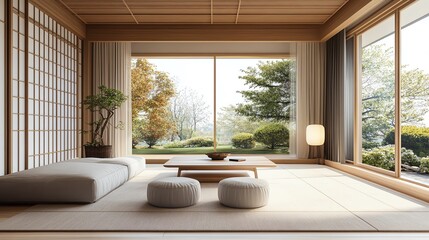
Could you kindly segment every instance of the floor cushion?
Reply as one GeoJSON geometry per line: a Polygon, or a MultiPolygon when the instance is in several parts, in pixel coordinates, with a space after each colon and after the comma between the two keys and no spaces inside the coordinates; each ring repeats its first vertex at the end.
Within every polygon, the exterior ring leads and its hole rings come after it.
{"type": "Polygon", "coordinates": [[[267,204],[269,197],[269,185],[267,181],[260,179],[253,178],[249,177],[236,177],[234,178],[228,178],[223,180],[219,182],[218,189],[218,197],[220,202],[224,205],[229,207],[238,208],[256,208],[264,206],[267,204]]]}
{"type": "Polygon", "coordinates": [[[148,184],[147,193],[147,198],[149,203],[154,206],[158,207],[175,208],[186,207],[191,206],[197,203],[200,198],[201,192],[201,188],[200,183],[196,180],[191,178],[181,177],[171,177],[167,178],[159,179],[153,181],[148,184]]]}

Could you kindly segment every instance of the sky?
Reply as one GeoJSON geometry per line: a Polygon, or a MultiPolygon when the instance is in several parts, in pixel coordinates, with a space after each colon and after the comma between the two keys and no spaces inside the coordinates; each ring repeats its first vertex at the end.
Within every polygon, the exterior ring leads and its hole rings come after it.
{"type": "MultiPolygon", "coordinates": [[[[156,66],[158,70],[168,72],[178,88],[180,89],[184,87],[195,90],[203,95],[206,102],[209,106],[211,112],[213,115],[214,101],[214,62],[213,58],[148,58],[148,61],[156,66]]],[[[239,58],[218,58],[216,62],[216,73],[217,95],[216,99],[217,111],[224,107],[244,102],[244,100],[237,91],[249,89],[245,84],[244,80],[238,78],[244,74],[239,70],[246,69],[250,66],[255,67],[259,61],[272,61],[281,59],[269,59],[263,58],[259,59],[239,58]]]]}
{"type": "MultiPolygon", "coordinates": [[[[400,55],[401,66],[405,65],[407,70],[416,69],[421,69],[427,74],[429,74],[429,63],[428,59],[429,55],[429,17],[425,17],[411,24],[405,26],[401,26],[400,41],[401,48],[400,55]]],[[[394,28],[394,20],[393,16],[363,34],[364,39],[368,33],[368,38],[373,40],[377,38],[383,37],[383,32],[387,33],[392,31],[394,28]]],[[[388,47],[394,47],[394,36],[393,34],[383,38],[377,42],[373,42],[376,44],[383,44],[388,47]]],[[[414,9],[410,8],[402,12],[401,19],[406,18],[408,22],[415,20],[412,15],[414,9]]],[[[429,128],[429,112],[424,116],[424,120],[420,123],[429,128]]]]}
{"type": "Polygon", "coordinates": [[[423,19],[401,30],[401,65],[407,64],[412,68],[419,68],[423,70],[429,74],[429,17],[423,19]]]}

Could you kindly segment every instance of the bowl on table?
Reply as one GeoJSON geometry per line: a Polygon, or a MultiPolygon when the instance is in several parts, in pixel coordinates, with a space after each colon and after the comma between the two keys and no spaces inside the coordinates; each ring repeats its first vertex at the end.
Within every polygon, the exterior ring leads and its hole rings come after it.
{"type": "Polygon", "coordinates": [[[228,152],[212,152],[210,153],[206,153],[207,156],[213,160],[224,160],[226,157],[230,155],[230,153],[228,152]]]}

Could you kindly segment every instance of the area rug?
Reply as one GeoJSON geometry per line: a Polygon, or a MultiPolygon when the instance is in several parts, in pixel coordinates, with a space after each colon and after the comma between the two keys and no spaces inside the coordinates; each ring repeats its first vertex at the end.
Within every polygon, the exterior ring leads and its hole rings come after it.
{"type": "Polygon", "coordinates": [[[217,183],[202,183],[202,195],[200,201],[193,207],[170,209],[153,207],[147,203],[146,192],[147,184],[154,179],[175,176],[176,172],[170,169],[165,169],[161,166],[151,167],[133,179],[93,204],[46,204],[36,205],[19,214],[0,222],[0,231],[158,231],[162,232],[199,231],[304,231],[429,231],[429,204],[394,191],[346,174],[325,166],[315,165],[282,165],[274,169],[259,170],[259,178],[267,180],[270,185],[270,201],[265,207],[254,209],[237,209],[225,207],[219,203],[217,196],[217,183]]]}

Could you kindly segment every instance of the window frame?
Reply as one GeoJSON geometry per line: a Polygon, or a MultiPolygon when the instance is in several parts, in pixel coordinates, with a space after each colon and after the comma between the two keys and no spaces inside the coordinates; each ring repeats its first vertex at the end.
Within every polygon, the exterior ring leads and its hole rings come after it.
{"type": "MultiPolygon", "coordinates": [[[[244,59],[258,58],[259,59],[271,59],[276,58],[283,59],[292,58],[296,60],[296,55],[290,54],[285,54],[283,53],[279,54],[243,53],[238,54],[232,53],[179,53],[181,54],[175,53],[171,54],[167,53],[152,53],[148,54],[140,53],[136,54],[131,52],[131,59],[140,58],[202,58],[213,59],[214,69],[213,73],[214,99],[214,117],[213,121],[214,127],[213,132],[214,144],[214,148],[216,151],[216,118],[217,114],[216,107],[216,61],[218,58],[223,59],[229,59],[227,58],[235,59],[239,58],[244,59]]],[[[297,159],[297,149],[295,149],[294,154],[239,154],[245,156],[263,156],[275,160],[280,160],[297,159]]],[[[152,157],[155,156],[157,160],[165,159],[169,159],[173,156],[199,155],[197,154],[135,154],[138,155],[143,155],[152,157]]],[[[297,133],[295,133],[295,137],[294,139],[296,148],[297,137],[297,133]]],[[[297,84],[295,84],[295,92],[297,92],[297,84]]],[[[297,96],[294,97],[297,99],[297,96]]]]}
{"type": "Polygon", "coordinates": [[[401,177],[401,94],[401,80],[400,76],[401,70],[401,49],[400,45],[401,35],[401,20],[400,16],[401,10],[414,3],[414,1],[402,0],[387,5],[365,20],[354,27],[347,31],[347,38],[354,37],[354,80],[355,86],[354,95],[355,93],[354,102],[354,149],[353,154],[354,160],[349,162],[353,165],[379,173],[397,178],[401,180],[426,187],[429,187],[429,184],[425,184],[401,177]],[[390,171],[362,163],[362,128],[361,109],[362,109],[361,96],[361,35],[368,30],[391,16],[394,16],[395,28],[394,61],[395,69],[395,114],[395,171],[390,171]]]}

